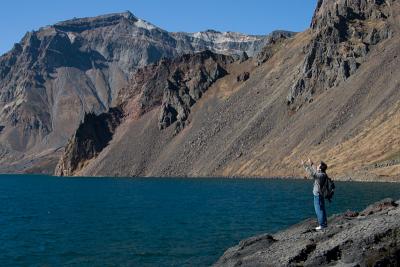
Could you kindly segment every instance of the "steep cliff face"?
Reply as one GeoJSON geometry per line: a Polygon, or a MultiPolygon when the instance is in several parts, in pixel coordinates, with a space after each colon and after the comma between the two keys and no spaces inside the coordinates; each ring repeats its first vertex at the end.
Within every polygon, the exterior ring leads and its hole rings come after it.
{"type": "MultiPolygon", "coordinates": [[[[328,174],[337,179],[380,180],[400,180],[399,152],[400,148],[400,101],[399,78],[400,43],[399,39],[400,5],[398,1],[327,1],[319,1],[310,29],[291,38],[276,36],[256,58],[238,60],[223,67],[228,74],[214,82],[190,108],[190,114],[185,111],[192,100],[182,96],[182,92],[188,92],[191,87],[186,80],[197,75],[185,76],[179,72],[167,78],[168,84],[157,84],[157,80],[150,78],[150,84],[145,83],[152,72],[161,75],[157,70],[162,68],[162,64],[137,73],[131,84],[141,84],[147,88],[168,88],[167,95],[155,94],[151,90],[142,95],[142,86],[130,86],[125,98],[127,110],[133,115],[118,128],[111,142],[102,152],[74,175],[147,176],[234,176],[247,177],[302,176],[304,172],[299,162],[301,158],[321,159],[329,163],[328,174]],[[143,104],[155,101],[162,109],[143,108],[143,104]],[[162,99],[170,99],[176,108],[170,110],[162,99]],[[148,110],[140,116],[134,116],[143,110],[148,110]],[[186,125],[180,130],[181,121],[186,125]],[[171,99],[172,91],[177,96],[171,99]],[[304,83],[304,87],[293,86],[304,83]],[[172,127],[162,127],[172,123],[172,127]],[[145,102],[139,100],[148,97],[145,102]]],[[[196,94],[187,93],[193,100],[196,94]]]]}
{"type": "Polygon", "coordinates": [[[190,44],[190,50],[199,51],[210,50],[216,53],[223,54],[240,55],[243,51],[252,57],[257,55],[262,50],[264,46],[270,43],[271,39],[278,35],[281,35],[287,37],[292,37],[295,33],[288,31],[273,31],[269,36],[255,35],[247,35],[235,32],[221,32],[213,30],[208,30],[204,32],[188,33],[173,33],[173,35],[178,41],[177,45],[179,49],[188,49],[186,45],[190,44]]]}
{"type": "Polygon", "coordinates": [[[93,114],[87,114],[75,134],[69,141],[63,154],[56,168],[56,175],[63,175],[70,176],[81,169],[87,161],[97,156],[112,138],[115,129],[120,123],[123,115],[128,119],[137,119],[153,109],[159,110],[158,128],[162,130],[174,123],[175,135],[183,129],[192,107],[202,96],[213,83],[227,74],[226,67],[233,62],[233,57],[215,54],[210,51],[205,51],[200,53],[185,55],[172,59],[164,59],[157,63],[139,69],[135,72],[130,80],[130,85],[119,92],[116,108],[112,108],[107,112],[97,116],[93,114]]]}
{"type": "Polygon", "coordinates": [[[80,169],[83,167],[86,161],[91,159],[98,155],[108,144],[112,137],[123,116],[122,110],[118,108],[111,108],[108,112],[97,115],[90,113],[85,115],[85,118],[69,141],[65,149],[65,152],[61,158],[54,173],[59,176],[71,176],[75,170],[80,169]]]}
{"type": "Polygon", "coordinates": [[[75,19],[62,22],[26,34],[20,43],[16,44],[11,51],[0,57],[0,124],[2,128],[0,136],[1,165],[0,171],[24,171],[26,163],[39,158],[35,156],[46,151],[49,157],[53,157],[53,152],[65,145],[87,113],[100,114],[115,105],[115,100],[120,89],[127,86],[131,73],[140,67],[156,62],[162,58],[171,58],[184,54],[207,49],[227,54],[245,51],[256,53],[268,40],[267,36],[249,36],[240,34],[215,32],[216,39],[205,39],[206,33],[189,34],[183,33],[170,33],[134,16],[129,12],[89,18],[75,19]],[[19,168],[15,164],[20,161],[19,168]]]}
{"type": "Polygon", "coordinates": [[[300,74],[291,89],[287,97],[288,103],[294,109],[299,107],[303,102],[312,101],[314,95],[330,88],[335,87],[355,73],[364,60],[370,50],[372,45],[375,45],[393,35],[393,29],[390,24],[391,11],[391,7],[395,1],[355,0],[343,0],[327,1],[319,0],[311,24],[312,39],[305,49],[306,56],[300,68],[300,74]]]}
{"type": "Polygon", "coordinates": [[[161,111],[159,117],[159,128],[164,129],[176,122],[175,128],[177,132],[183,127],[192,107],[202,96],[205,92],[214,82],[227,74],[226,66],[234,61],[233,57],[215,54],[210,51],[206,51],[195,54],[183,56],[173,60],[163,60],[156,64],[138,70],[130,81],[130,86],[121,90],[120,96],[118,99],[125,107],[133,97],[137,95],[138,99],[135,103],[139,105],[139,113],[143,113],[150,110],[156,106],[161,105],[161,111]]]}

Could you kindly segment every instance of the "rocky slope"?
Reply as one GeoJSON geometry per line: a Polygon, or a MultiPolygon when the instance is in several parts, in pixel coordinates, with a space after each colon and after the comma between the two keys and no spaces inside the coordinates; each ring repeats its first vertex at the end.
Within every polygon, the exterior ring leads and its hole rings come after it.
{"type": "MultiPolygon", "coordinates": [[[[175,129],[181,122],[175,121],[172,127],[160,127],[160,114],[164,108],[160,103],[137,116],[128,117],[117,129],[109,145],[99,154],[74,175],[141,176],[239,176],[243,177],[302,176],[303,171],[299,163],[300,159],[310,157],[328,162],[330,175],[337,179],[378,180],[400,180],[400,106],[399,73],[400,38],[399,33],[400,17],[400,3],[396,0],[381,1],[363,0],[318,1],[310,29],[291,38],[277,34],[256,58],[236,61],[224,67],[227,74],[212,84],[185,116],[185,126],[178,134],[175,129]]],[[[151,72],[143,71],[143,80],[151,79],[151,72]]],[[[162,77],[155,83],[164,81],[162,77]]],[[[131,100],[135,104],[134,93],[131,100]]]]}
{"type": "MultiPolygon", "coordinates": [[[[26,34],[20,43],[15,44],[11,51],[0,57],[0,172],[52,172],[60,154],[59,149],[64,147],[68,139],[72,136],[86,113],[99,114],[114,106],[119,90],[127,85],[132,72],[138,68],[158,61],[163,57],[167,58],[208,49],[222,53],[229,54],[245,51],[250,54],[257,53],[269,40],[269,36],[253,36],[234,33],[225,33],[213,32],[213,38],[208,37],[210,32],[192,34],[186,33],[170,33],[134,16],[129,12],[117,14],[112,14],[91,18],[75,19],[58,23],[26,34]]],[[[280,34],[293,35],[289,31],[280,34]]]]}
{"type": "Polygon", "coordinates": [[[349,211],[343,214],[333,216],[328,219],[328,228],[322,231],[315,231],[316,221],[310,219],[293,226],[286,230],[273,234],[266,234],[254,237],[241,241],[238,245],[227,250],[224,254],[213,266],[319,266],[398,266],[400,262],[400,201],[395,202],[390,199],[386,199],[367,207],[364,211],[358,212],[349,211]]]}
{"type": "Polygon", "coordinates": [[[130,81],[130,86],[120,90],[117,100],[117,108],[112,108],[106,113],[96,116],[92,114],[87,114],[74,136],[70,139],[56,169],[56,175],[69,176],[82,169],[84,163],[93,158],[108,144],[116,127],[121,123],[120,117],[125,116],[125,120],[135,119],[154,109],[159,109],[158,122],[158,128],[162,130],[174,124],[174,133],[178,134],[185,126],[192,107],[202,96],[212,84],[227,74],[226,66],[234,61],[233,57],[214,54],[210,50],[198,53],[185,55],[171,60],[166,59],[154,64],[147,66],[136,71],[130,81]],[[109,120],[113,121],[110,128],[109,120]],[[99,138],[99,136],[106,136],[106,138],[99,138]]]}

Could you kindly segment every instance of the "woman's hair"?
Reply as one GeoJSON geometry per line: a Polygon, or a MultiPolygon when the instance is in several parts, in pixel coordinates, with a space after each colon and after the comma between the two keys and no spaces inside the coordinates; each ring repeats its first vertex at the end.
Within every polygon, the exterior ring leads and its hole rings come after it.
{"type": "Polygon", "coordinates": [[[326,171],[328,167],[326,163],[322,161],[320,162],[321,168],[322,171],[326,171]]]}

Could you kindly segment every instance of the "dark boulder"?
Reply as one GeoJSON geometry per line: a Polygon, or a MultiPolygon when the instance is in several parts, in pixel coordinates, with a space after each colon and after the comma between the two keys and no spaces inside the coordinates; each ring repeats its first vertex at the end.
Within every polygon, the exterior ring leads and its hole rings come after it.
{"type": "Polygon", "coordinates": [[[237,76],[237,82],[242,82],[247,81],[250,77],[250,73],[248,72],[245,72],[241,73],[241,74],[237,76]]]}

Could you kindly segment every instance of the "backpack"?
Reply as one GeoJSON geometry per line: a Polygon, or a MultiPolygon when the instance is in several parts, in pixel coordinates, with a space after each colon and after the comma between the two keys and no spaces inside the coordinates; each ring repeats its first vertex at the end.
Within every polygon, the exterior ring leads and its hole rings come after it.
{"type": "Polygon", "coordinates": [[[332,199],[334,194],[335,185],[332,179],[327,176],[326,175],[326,180],[322,188],[322,194],[324,198],[331,202],[332,199]]]}

